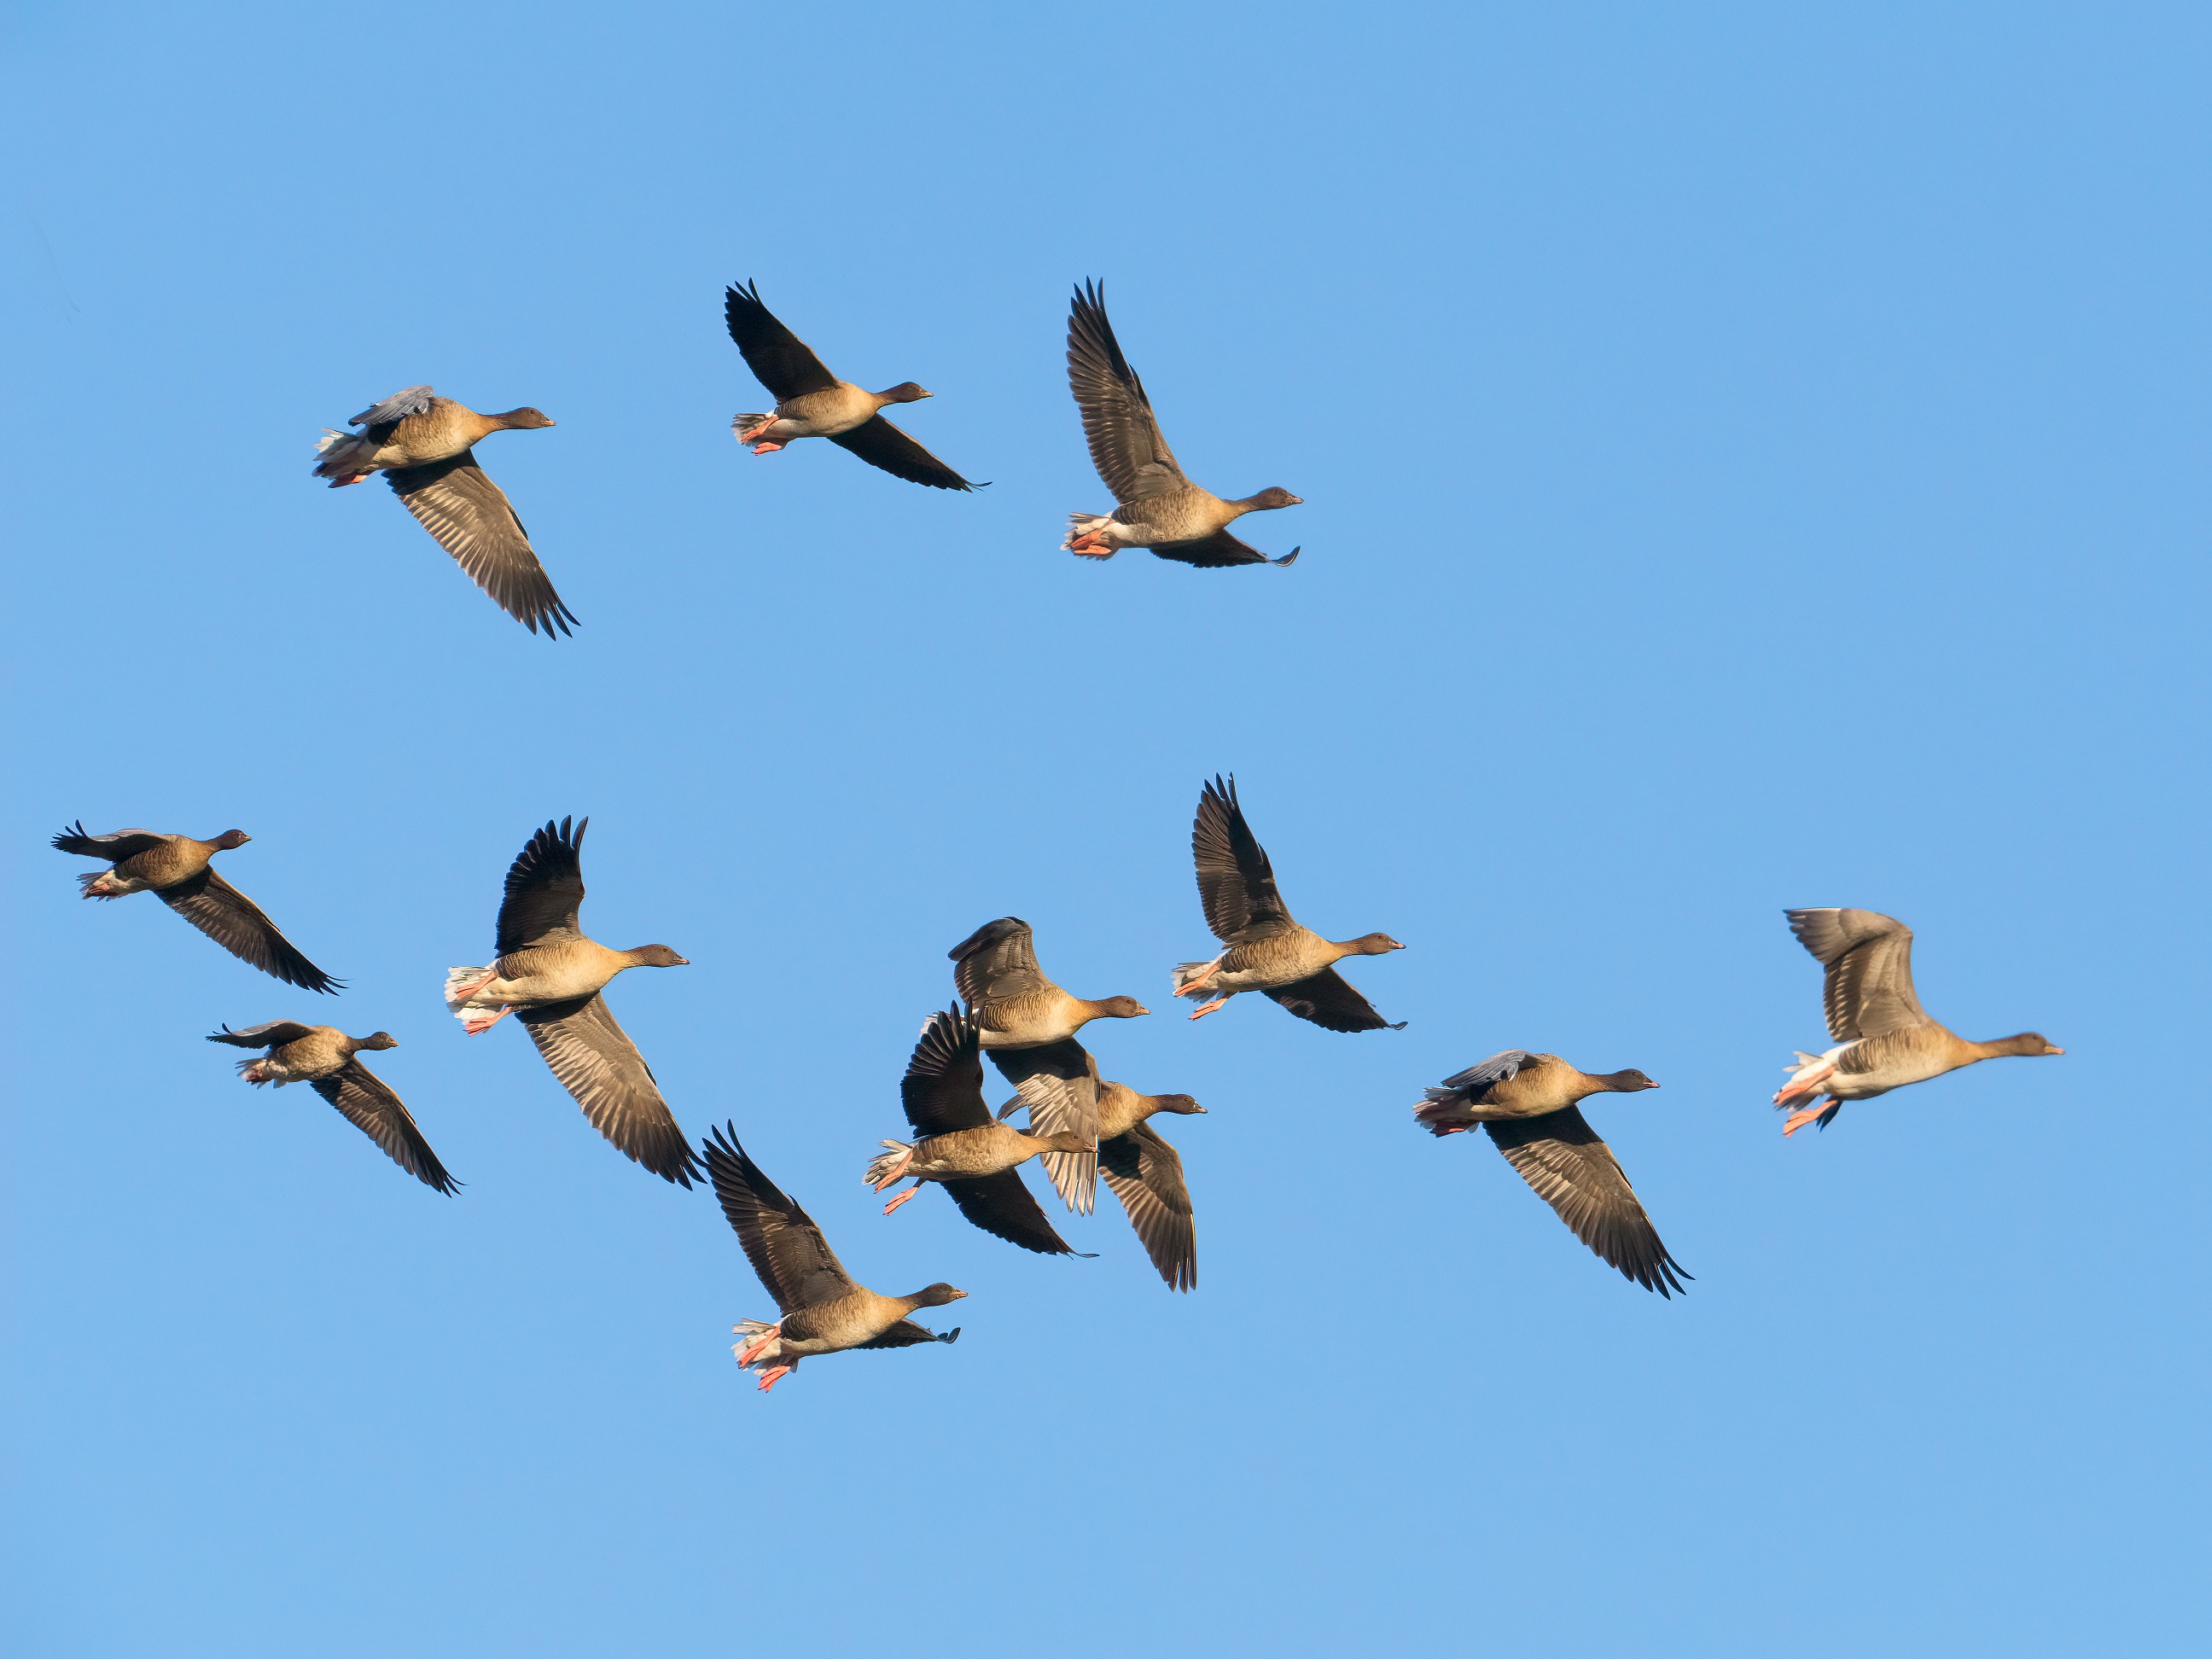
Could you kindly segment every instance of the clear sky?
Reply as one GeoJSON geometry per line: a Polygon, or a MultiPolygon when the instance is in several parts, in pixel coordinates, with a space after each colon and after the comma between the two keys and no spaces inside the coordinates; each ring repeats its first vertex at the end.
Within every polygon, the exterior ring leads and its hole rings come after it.
{"type": "Polygon", "coordinates": [[[2188,1062],[2203,1032],[2206,21],[2185,6],[152,6],[13,9],[3,295],[13,1073],[5,1161],[14,1653],[43,1657],[842,1653],[2173,1654],[2203,1632],[2208,1128],[2188,1062]],[[933,1193],[886,1221],[861,1182],[920,1022],[951,996],[947,947],[1005,913],[1027,917],[1057,979],[1158,1011],[1093,1033],[1109,1075],[1211,1109],[1168,1123],[1198,1206],[1200,1289],[1168,1294],[1110,1201],[1068,1235],[1097,1261],[1039,1260],[975,1231],[933,1193]],[[665,940],[696,965],[623,978],[610,996],[694,1135],[725,1119],[876,1286],[963,1285],[957,1346],[819,1360],[763,1399],[727,1352],[736,1319],[773,1312],[711,1200],[646,1176],[594,1135],[512,1024],[469,1039],[438,1000],[447,966],[487,960],[501,872],[535,824],[588,811],[586,927],[616,945],[665,940]],[[1434,1142],[1409,1117],[1422,1085],[1506,1046],[1649,1072],[1663,1088],[1592,1109],[1693,1285],[1667,1303],[1597,1262],[1477,1136],[1434,1142]],[[483,409],[536,404],[559,424],[483,446],[581,628],[549,645],[495,611],[378,484],[332,493],[308,477],[318,430],[417,381],[483,409]],[[1182,462],[1224,495],[1283,484],[1307,502],[1247,526],[1296,568],[1194,572],[1133,552],[1097,567],[1057,551],[1066,513],[1104,510],[1061,368],[1067,291],[1095,276],[1182,462]],[[1822,1046],[1816,969],[1784,930],[1787,905],[1864,905],[1908,921],[1929,1009],[1971,1036],[2043,1030],[2067,1056],[1983,1065],[1784,1141],[1767,1102],[1792,1048],[1822,1046]],[[1403,1033],[1332,1036],[1252,998],[1193,1026],[1166,995],[1170,965],[1208,952],[1187,848],[1200,779],[1231,769],[1299,917],[1333,936],[1384,928],[1410,948],[1349,970],[1403,1033]],[[763,398],[721,330],[721,287],[742,277],[845,375],[936,392],[900,419],[983,492],[924,491],[817,442],[756,460],[726,428],[763,398]],[[349,990],[325,1002],[248,970],[147,899],[87,906],[46,837],[76,819],[256,838],[222,866],[349,990]],[[206,1031],[301,1014],[400,1039],[375,1060],[465,1189],[447,1200],[407,1180],[307,1090],[248,1091],[206,1031]]]}

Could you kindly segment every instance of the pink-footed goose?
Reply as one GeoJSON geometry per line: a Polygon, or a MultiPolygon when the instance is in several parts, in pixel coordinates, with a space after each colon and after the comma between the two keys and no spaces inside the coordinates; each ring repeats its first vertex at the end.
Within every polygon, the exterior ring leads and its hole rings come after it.
{"type": "Polygon", "coordinates": [[[336,1028],[280,1019],[234,1031],[226,1025],[206,1040],[243,1048],[263,1048],[264,1054],[236,1063],[240,1076],[256,1087],[305,1082],[379,1146],[399,1167],[441,1194],[453,1195],[459,1188],[435,1155],[407,1108],[393,1091],[359,1061],[359,1053],[396,1048],[397,1040],[380,1030],[364,1039],[352,1037],[336,1028]]]}
{"type": "Polygon", "coordinates": [[[1605,1074],[1584,1073],[1556,1055],[1515,1049],[1497,1054],[1425,1091],[1424,1101],[1413,1109],[1418,1121],[1440,1138],[1481,1126],[1527,1183],[1595,1254],[1634,1282],[1668,1297],[1691,1276],[1671,1258],[1611,1151],[1589,1127],[1577,1103],[1595,1094],[1635,1092],[1660,1086],[1638,1069],[1605,1074]]]}
{"type": "Polygon", "coordinates": [[[1165,560],[1209,568],[1254,564],[1290,566],[1301,550],[1273,559],[1229,533],[1226,526],[1244,514],[1300,505],[1302,499],[1277,486],[1239,500],[1222,500],[1185,476],[1164,439],[1141,382],[1122,354],[1104,310],[1102,288],[1087,282],[1074,295],[1068,331],[1066,358],[1071,390],[1077,403],[1094,466],[1118,503],[1109,515],[1073,513],[1061,549],[1093,559],[1106,560],[1125,547],[1144,547],[1165,560]]]}
{"type": "Polygon", "coordinates": [[[783,1194],[745,1152],[731,1124],[702,1144],[707,1171],[720,1206],[762,1284],[776,1302],[781,1317],[775,1322],[744,1319],[733,1328],[741,1340],[732,1347],[740,1365],[760,1371],[759,1389],[766,1393],[805,1358],[854,1349],[881,1349],[957,1340],[960,1328],[939,1334],[915,1323],[909,1316],[920,1308],[948,1305],[968,1293],[940,1281],[906,1297],[885,1297],[855,1283],[827,1243],[818,1226],[798,1203],[783,1194]]]}
{"type": "Polygon", "coordinates": [[[2033,1030],[1984,1042],[1960,1038],[1925,1013],[1914,989],[1911,962],[1912,932],[1896,919],[1869,910],[1844,908],[1785,910],[1792,933],[1825,969],[1823,1002],[1826,1024],[1838,1045],[1818,1056],[1798,1051],[1787,1083],[1772,1098],[1776,1108],[1788,1108],[1825,1094],[1826,1100],[1795,1109],[1783,1125],[1785,1137],[1812,1121],[1825,1128],[1846,1101],[1867,1099],[1993,1057],[2059,1055],[2065,1052],[2033,1030]]]}
{"type": "Polygon", "coordinates": [[[406,388],[351,418],[363,430],[350,434],[326,428],[314,475],[329,480],[332,489],[359,483],[379,470],[404,506],[485,593],[533,633],[567,635],[576,618],[560,599],[506,495],[477,465],[471,447],[493,431],[550,428],[556,423],[533,407],[487,415],[434,394],[426,385],[406,388]]]}
{"type": "Polygon", "coordinates": [[[626,951],[609,949],[581,933],[578,916],[586,890],[580,875],[580,848],[588,821],[564,819],[535,832],[508,870],[496,931],[497,957],[490,965],[450,968],[444,991],[447,1005],[471,1035],[482,1034],[512,1011],[524,1025],[553,1073],[611,1145],[657,1176],[688,1188],[696,1166],[688,1142],[637,1048],[616,1021],[600,994],[606,984],[628,968],[687,966],[687,961],[665,945],[653,944],[626,951]]]}
{"type": "Polygon", "coordinates": [[[235,828],[210,841],[131,828],[101,836],[88,835],[81,821],[52,838],[52,846],[65,853],[106,860],[111,868],[78,877],[85,899],[112,899],[149,890],[191,924],[240,960],[282,981],[316,993],[336,994],[343,985],[315,966],[287,939],[259,907],[211,868],[213,854],[246,844],[252,838],[235,828]]]}

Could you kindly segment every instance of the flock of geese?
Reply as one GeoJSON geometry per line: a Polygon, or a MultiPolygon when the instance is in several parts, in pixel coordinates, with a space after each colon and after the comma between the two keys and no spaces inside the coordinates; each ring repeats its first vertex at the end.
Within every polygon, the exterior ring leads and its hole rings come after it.
{"type": "MultiPolygon", "coordinates": [[[[949,951],[958,1002],[927,1018],[899,1085],[910,1139],[884,1139],[864,1173],[893,1213],[933,1183],[975,1227],[1034,1253],[1075,1255],[1018,1171],[1034,1158],[1070,1213],[1091,1214],[1102,1178],[1166,1285],[1187,1291],[1197,1284],[1195,1214],[1180,1158],[1154,1120],[1206,1111],[1188,1093],[1146,1094],[1106,1078],[1078,1034],[1094,1021],[1147,1016],[1135,996],[1077,997],[1043,973],[1030,924],[1010,915],[987,923],[949,951]],[[986,1097],[985,1054],[1013,1094],[994,1113],[986,1097]]],[[[665,943],[614,950],[581,931],[583,819],[562,818],[534,831],[507,871],[489,963],[448,969],[444,1000],[470,1035],[485,1034],[511,1013],[594,1127],[624,1156],[678,1187],[708,1182],[780,1316],[739,1322],[735,1354],[766,1391],[809,1356],[955,1340],[912,1318],[967,1294],[941,1281],[904,1296],[882,1296],[851,1278],[814,1222],[747,1154],[731,1123],[693,1146],[604,995],[624,970],[688,965],[665,943]]],[[[1638,1069],[1587,1073],[1557,1054],[1511,1048],[1492,1055],[1425,1091],[1413,1118],[1440,1138],[1480,1127],[1529,1186],[1593,1252],[1637,1285],[1669,1297],[1691,1276],[1674,1260],[1581,1102],[1660,1086],[1638,1069]]],[[[377,403],[322,440],[315,473],[338,488],[380,472],[411,513],[495,602],[534,633],[568,635],[577,619],[560,599],[506,496],[477,465],[472,447],[493,432],[552,427],[533,407],[483,415],[418,386],[377,403]]],[[[2063,1054],[2035,1031],[1983,1042],[1960,1038],[1924,1012],[1911,981],[1911,931],[1894,918],[1856,908],[1788,910],[1790,930],[1824,969],[1823,1010],[1832,1048],[1798,1054],[1773,1104],[1790,1110],[1783,1133],[1831,1123],[1842,1107],[1990,1058],[2063,1054]]],[[[1334,941],[1294,920],[1230,779],[1202,786],[1190,839],[1200,909],[1219,951],[1173,967],[1170,988],[1197,1021],[1251,991],[1321,1029],[1344,1034],[1395,1029],[1335,964],[1406,948],[1381,931],[1334,941]]],[[[1117,502],[1109,514],[1072,514],[1063,550],[1098,560],[1130,547],[1200,568],[1291,563],[1299,550],[1273,559],[1228,533],[1243,514],[1299,504],[1281,488],[1225,500],[1190,482],[1176,460],[1109,324],[1099,289],[1086,283],[1071,307],[1066,366],[1094,465],[1117,502]]],[[[820,436],[903,481],[957,491],[976,488],[883,416],[883,409],[933,395],[911,380],[876,393],[840,379],[768,310],[751,285],[726,290],[727,330],[775,407],[736,416],[732,432],[757,456],[820,436]]],[[[93,836],[78,822],[52,844],[105,866],[79,878],[87,899],[151,893],[240,961],[301,990],[336,994],[344,985],[313,963],[212,862],[251,840],[236,829],[207,841],[134,829],[93,836]]],[[[410,1111],[361,1057],[398,1046],[392,1036],[282,1018],[208,1037],[256,1054],[237,1067],[254,1086],[307,1083],[417,1181],[444,1194],[459,1190],[410,1111]]]]}

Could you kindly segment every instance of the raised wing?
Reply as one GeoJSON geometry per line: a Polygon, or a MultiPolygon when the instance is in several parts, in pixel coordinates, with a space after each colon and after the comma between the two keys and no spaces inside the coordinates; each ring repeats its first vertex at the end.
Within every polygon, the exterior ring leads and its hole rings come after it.
{"type": "Polygon", "coordinates": [[[620,1027],[599,994],[515,1011],[553,1073],[581,1107],[588,1120],[615,1147],[653,1173],[688,1189],[697,1166],[686,1139],[641,1054],[620,1027]]]}
{"type": "Polygon", "coordinates": [[[831,441],[872,465],[903,480],[933,487],[964,491],[977,488],[948,467],[909,435],[878,414],[849,431],[831,435],[831,441]]]}
{"type": "Polygon", "coordinates": [[[459,1187],[436,1157],[413,1118],[395,1092],[354,1058],[339,1073],[311,1081],[315,1091],[378,1145],[400,1167],[440,1193],[452,1196],[459,1187]]]}
{"type": "Polygon", "coordinates": [[[52,838],[52,845],[62,852],[118,862],[161,846],[168,838],[157,833],[134,828],[100,836],[88,835],[81,821],[52,838]]]}
{"type": "Polygon", "coordinates": [[[1402,1030],[1406,1022],[1386,1022],[1364,996],[1331,969],[1286,986],[1266,990],[1265,994],[1299,1018],[1333,1031],[1352,1032],[1382,1029],[1402,1030]]]}
{"type": "Polygon", "coordinates": [[[434,400],[433,386],[428,385],[420,385],[403,389],[350,418],[349,424],[364,427],[394,425],[405,417],[426,410],[434,400]]]}
{"type": "Polygon", "coordinates": [[[248,1048],[275,1048],[309,1035],[313,1028],[295,1021],[276,1020],[234,1031],[225,1024],[217,1033],[210,1035],[205,1040],[248,1048]]]}
{"type": "Polygon", "coordinates": [[[1288,555],[1272,558],[1223,529],[1206,538],[1192,541],[1150,544],[1150,550],[1161,558],[1199,568],[1226,568],[1258,563],[1287,567],[1295,562],[1302,549],[1295,547],[1288,555]]]}
{"type": "Polygon", "coordinates": [[[994,1121],[983,1098],[978,1029],[972,1015],[957,1010],[933,1013],[925,1024],[901,1084],[902,1100],[909,1124],[925,1137],[986,1125],[994,1121]]]}
{"type": "MultiPolygon", "coordinates": [[[[1065,1133],[1097,1139],[1102,1083],[1096,1061],[1076,1039],[1070,1037],[1054,1043],[1027,1048],[991,1050],[994,1063],[1027,1108],[1029,1133],[1036,1136],[1065,1133]]],[[[1096,1153],[1047,1152],[1040,1156],[1048,1177],[1071,1211],[1087,1215],[1095,1208],[1096,1153]]]]}
{"type": "Polygon", "coordinates": [[[1049,988],[1050,983],[1042,974],[1034,951],[1032,929],[1024,920],[1009,916],[988,923],[947,954],[956,965],[956,984],[963,999],[975,1006],[1025,995],[1049,988]]]}
{"type": "Polygon", "coordinates": [[[532,835],[507,871],[497,927],[495,946],[501,955],[552,939],[574,938],[580,934],[579,911],[586,890],[580,875],[580,848],[589,820],[565,817],[556,824],[550,822],[532,835]]]}
{"type": "Polygon", "coordinates": [[[1672,1260],[1610,1150],[1589,1126],[1577,1107],[1529,1118],[1487,1121],[1484,1127],[1510,1164],[1589,1248],[1632,1280],[1665,1297],[1684,1289],[1680,1280],[1692,1277],[1672,1260]]]}
{"type": "Polygon", "coordinates": [[[1856,908],[1817,908],[1785,911],[1794,935],[1825,968],[1824,1013],[1831,1035],[1838,1041],[1879,1036],[1929,1020],[1917,997],[1911,970],[1911,931],[1898,920],[1881,914],[1856,908]]]}
{"type": "Polygon", "coordinates": [[[780,403],[806,393],[830,389],[840,383],[817,356],[771,313],[758,298],[756,284],[726,288],[726,323],[730,334],[755,376],[780,403]]]}
{"type": "Polygon", "coordinates": [[[567,635],[577,619],[561,600],[505,495],[478,466],[471,449],[426,465],[388,470],[386,480],[410,513],[495,603],[533,633],[567,635]]]}
{"type": "Polygon", "coordinates": [[[163,902],[237,957],[282,981],[311,991],[335,994],[343,985],[315,966],[292,945],[258,906],[210,867],[183,882],[155,891],[163,902]]]}
{"type": "Polygon", "coordinates": [[[1075,1255],[1071,1247],[1057,1234],[1014,1169],[977,1179],[940,1182],[967,1219],[978,1227],[1025,1249],[1042,1254],[1075,1255]]]}
{"type": "Polygon", "coordinates": [[[1528,1051],[1515,1049],[1498,1052],[1444,1079],[1440,1088],[1425,1091],[1431,1099],[1439,1098],[1445,1092],[1462,1094],[1471,1098],[1513,1077],[1536,1057],[1528,1051]]]}
{"type": "MultiPolygon", "coordinates": [[[[818,1227],[798,1203],[785,1195],[750,1158],[735,1137],[733,1122],[702,1144],[708,1174],[720,1204],[760,1280],[786,1314],[851,1293],[855,1284],[828,1245],[818,1227]]],[[[878,1338],[872,1346],[894,1346],[878,1338]]]]}
{"type": "Polygon", "coordinates": [[[1225,944],[1244,943],[1278,933],[1292,925],[1292,920],[1279,892],[1269,859],[1255,838],[1241,811],[1233,778],[1225,781],[1218,775],[1203,788],[1192,832],[1192,847],[1200,900],[1209,929],[1225,944]]]}
{"type": "Polygon", "coordinates": [[[1133,1228],[1170,1289],[1187,1291],[1195,1285],[1194,1220],[1179,1153],[1145,1121],[1100,1145],[1099,1158],[1103,1178],[1123,1206],[1133,1228]]]}
{"type": "Polygon", "coordinates": [[[1142,384],[1121,353],[1103,307],[1103,288],[1086,281],[1073,301],[1067,341],[1067,364],[1071,389],[1079,410],[1094,467],[1121,503],[1179,489],[1188,483],[1164,438],[1142,384]]]}

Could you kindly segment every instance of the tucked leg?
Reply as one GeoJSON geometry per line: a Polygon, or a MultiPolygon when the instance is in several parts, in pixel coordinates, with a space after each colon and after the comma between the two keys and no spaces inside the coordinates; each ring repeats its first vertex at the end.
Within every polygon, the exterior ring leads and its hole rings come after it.
{"type": "Polygon", "coordinates": [[[775,1366],[762,1373],[759,1387],[761,1392],[769,1392],[776,1382],[789,1373],[793,1367],[787,1364],[775,1366]]]}
{"type": "Polygon", "coordinates": [[[761,1334],[750,1346],[741,1349],[738,1353],[738,1362],[741,1366],[749,1365],[767,1348],[772,1345],[780,1338],[781,1323],[761,1334]]]}
{"type": "Polygon", "coordinates": [[[513,1010],[510,1005],[503,1005],[497,1012],[487,1017],[477,1015],[463,1021],[465,1031],[471,1035],[481,1034],[495,1025],[513,1010]]]}
{"type": "Polygon", "coordinates": [[[917,1182],[915,1185],[892,1199],[884,1207],[883,1213],[888,1216],[916,1196],[921,1189],[921,1183],[917,1182]]]}

